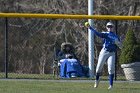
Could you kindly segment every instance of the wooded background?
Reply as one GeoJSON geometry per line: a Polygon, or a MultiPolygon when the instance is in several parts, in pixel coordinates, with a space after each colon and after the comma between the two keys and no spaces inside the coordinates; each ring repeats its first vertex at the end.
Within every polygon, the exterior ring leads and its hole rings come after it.
{"type": "MultiPolygon", "coordinates": [[[[54,48],[59,49],[63,42],[68,42],[72,43],[75,48],[75,52],[77,56],[81,62],[81,64],[87,66],[88,64],[88,34],[87,29],[82,26],[88,20],[84,19],[81,20],[77,19],[50,19],[28,18],[8,18],[9,42],[8,41],[9,49],[9,62],[8,67],[9,65],[8,71],[16,73],[34,73],[43,74],[52,73],[52,65],[54,57],[54,48]]],[[[0,12],[5,13],[34,13],[55,14],[88,14],[88,0],[0,0],[0,12]]],[[[94,0],[94,14],[99,15],[140,15],[140,4],[139,0],[94,0]]],[[[122,38],[122,42],[125,37],[126,32],[130,29],[134,31],[138,42],[140,39],[140,35],[139,31],[140,27],[140,20],[121,20],[116,23],[118,23],[118,35],[122,38]]],[[[0,18],[0,71],[4,73],[4,42],[5,20],[4,18],[0,18]]],[[[115,20],[94,20],[94,27],[99,31],[106,31],[105,24],[109,21],[115,22],[115,20]]],[[[95,36],[95,42],[94,46],[95,54],[95,63],[97,62],[98,54],[100,50],[102,43],[101,39],[95,36]]],[[[118,56],[120,51],[118,50],[118,56]]]]}

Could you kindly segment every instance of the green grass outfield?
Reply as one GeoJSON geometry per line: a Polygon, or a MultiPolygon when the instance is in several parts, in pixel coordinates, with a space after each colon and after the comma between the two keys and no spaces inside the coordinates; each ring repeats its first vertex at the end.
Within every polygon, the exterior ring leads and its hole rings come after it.
{"type": "MultiPolygon", "coordinates": [[[[54,77],[53,78],[53,74],[24,74],[12,73],[8,73],[8,78],[11,79],[41,79],[45,80],[43,79],[48,80],[57,80],[62,78],[54,77]]],[[[89,80],[92,78],[84,77],[80,77],[76,78],[71,78],[69,79],[76,80],[74,79],[78,80],[82,80],[80,79],[85,80],[89,80]]],[[[117,79],[117,80],[121,80],[125,81],[125,76],[119,76],[118,74],[117,79]]],[[[5,78],[5,73],[0,73],[0,78],[5,78]]],[[[108,76],[102,76],[102,80],[108,80],[108,76]]]]}
{"type": "Polygon", "coordinates": [[[101,81],[99,87],[95,89],[93,86],[94,80],[43,80],[25,79],[0,79],[0,93],[140,93],[140,82],[124,81],[115,81],[114,84],[114,88],[112,90],[108,90],[108,82],[106,81],[101,81]]]}

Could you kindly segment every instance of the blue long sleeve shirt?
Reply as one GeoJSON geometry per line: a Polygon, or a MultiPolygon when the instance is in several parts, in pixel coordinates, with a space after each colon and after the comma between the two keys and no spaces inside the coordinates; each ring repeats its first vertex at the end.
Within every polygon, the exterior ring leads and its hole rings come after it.
{"type": "Polygon", "coordinates": [[[103,38],[103,49],[104,47],[107,51],[111,52],[115,52],[117,49],[117,45],[115,44],[115,40],[118,39],[119,41],[119,37],[114,33],[110,31],[111,32],[98,32],[94,29],[92,27],[88,28],[95,33],[95,35],[99,36],[97,37],[103,38]]]}

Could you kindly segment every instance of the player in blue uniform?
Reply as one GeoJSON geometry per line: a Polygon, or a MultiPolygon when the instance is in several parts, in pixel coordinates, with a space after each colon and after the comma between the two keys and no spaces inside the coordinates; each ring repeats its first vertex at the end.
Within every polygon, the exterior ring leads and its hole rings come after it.
{"type": "Polygon", "coordinates": [[[105,32],[97,32],[94,28],[93,29],[87,21],[85,24],[85,26],[88,28],[92,31],[94,32],[94,34],[101,38],[103,38],[103,46],[100,52],[97,65],[96,70],[96,77],[95,81],[94,88],[97,88],[99,83],[99,78],[101,74],[103,66],[107,60],[108,67],[109,79],[109,88],[107,89],[111,89],[113,87],[113,83],[115,68],[115,52],[117,51],[117,47],[119,47],[121,50],[121,44],[118,36],[113,32],[114,24],[110,22],[107,23],[106,26],[107,31],[105,32]]]}

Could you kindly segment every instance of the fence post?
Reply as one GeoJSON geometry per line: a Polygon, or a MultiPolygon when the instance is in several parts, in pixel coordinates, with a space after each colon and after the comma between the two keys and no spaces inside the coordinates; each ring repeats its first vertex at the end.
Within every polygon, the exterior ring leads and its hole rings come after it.
{"type": "Polygon", "coordinates": [[[8,18],[6,16],[5,21],[5,27],[4,36],[5,34],[4,41],[4,49],[5,53],[4,51],[5,54],[4,54],[5,68],[5,78],[8,78],[8,18]]]}
{"type": "MultiPolygon", "coordinates": [[[[117,58],[118,60],[117,54],[117,50],[115,53],[115,80],[117,80],[117,60],[118,62],[117,58]]],[[[118,22],[119,21],[115,20],[115,33],[118,34],[118,22]]]]}

